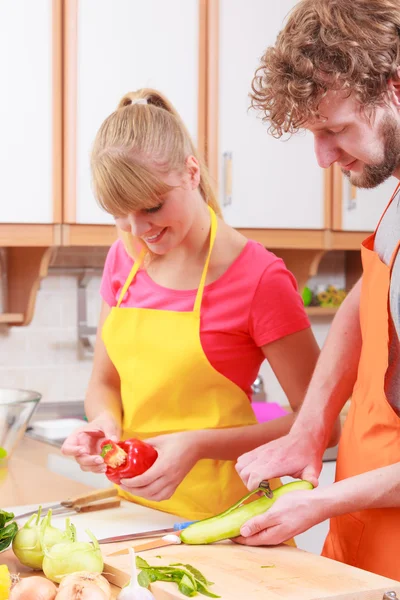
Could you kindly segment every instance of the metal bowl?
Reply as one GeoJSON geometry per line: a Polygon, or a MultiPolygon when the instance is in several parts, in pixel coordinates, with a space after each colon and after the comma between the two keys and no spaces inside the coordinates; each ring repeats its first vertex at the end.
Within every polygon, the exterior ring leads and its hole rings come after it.
{"type": "Polygon", "coordinates": [[[0,388],[0,467],[5,466],[12,453],[20,440],[23,436],[30,420],[42,396],[38,392],[27,390],[0,388]]]}

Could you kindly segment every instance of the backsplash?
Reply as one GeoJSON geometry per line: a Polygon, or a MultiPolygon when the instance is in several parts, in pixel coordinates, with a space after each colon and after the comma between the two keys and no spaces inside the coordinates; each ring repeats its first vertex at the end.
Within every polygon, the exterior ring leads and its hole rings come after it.
{"type": "MultiPolygon", "coordinates": [[[[37,299],[33,321],[28,327],[0,327],[0,387],[7,387],[31,389],[40,392],[43,396],[42,402],[57,402],[79,400],[84,398],[91,371],[92,356],[83,351],[77,335],[77,275],[50,275],[42,280],[37,299]]],[[[92,276],[87,287],[87,311],[88,325],[97,326],[101,302],[99,291],[101,276],[92,276]]],[[[287,400],[269,365],[265,361],[261,369],[268,401],[287,405],[287,400]]],[[[321,280],[343,286],[342,265],[340,254],[330,259],[328,273],[322,264],[315,282],[321,284],[321,280]]],[[[324,343],[332,318],[328,317],[319,317],[312,320],[314,333],[320,346],[324,343]]],[[[63,257],[57,259],[58,267],[71,264],[71,257],[63,257]]],[[[105,257],[100,254],[95,262],[98,268],[105,257]]]]}
{"type": "MultiPolygon", "coordinates": [[[[36,303],[34,316],[31,324],[26,327],[0,327],[0,387],[26,388],[40,392],[43,396],[42,401],[54,402],[72,400],[83,400],[91,372],[92,356],[83,354],[77,335],[77,276],[50,275],[42,280],[36,303]]],[[[87,288],[87,305],[88,325],[97,326],[101,302],[99,291],[101,277],[95,276],[90,281],[87,288]]]]}

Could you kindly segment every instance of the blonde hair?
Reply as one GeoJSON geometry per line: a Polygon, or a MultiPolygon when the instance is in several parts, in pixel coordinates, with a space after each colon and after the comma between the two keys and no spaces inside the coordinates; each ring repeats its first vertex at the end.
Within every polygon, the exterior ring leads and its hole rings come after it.
{"type": "MultiPolygon", "coordinates": [[[[197,159],[200,165],[200,179],[199,190],[205,202],[221,217],[221,210],[211,185],[207,168],[198,155],[190,136],[181,118],[170,102],[159,92],[152,89],[144,88],[135,92],[127,93],[121,100],[116,111],[111,114],[101,125],[94,142],[91,158],[92,175],[94,192],[100,205],[108,212],[116,216],[124,216],[134,211],[152,208],[160,204],[160,197],[174,188],[163,181],[155,171],[167,173],[171,171],[184,172],[186,158],[191,155],[197,159]]],[[[144,244],[132,235],[121,234],[128,251],[136,257],[144,244]]]]}
{"type": "Polygon", "coordinates": [[[320,118],[319,105],[328,90],[343,90],[349,94],[354,93],[357,99],[368,111],[384,101],[388,80],[392,78],[397,80],[397,70],[400,60],[400,0],[301,0],[292,10],[285,26],[278,36],[275,46],[267,48],[253,80],[252,106],[265,114],[263,120],[269,124],[269,131],[276,137],[295,132],[314,120],[320,118]]]}

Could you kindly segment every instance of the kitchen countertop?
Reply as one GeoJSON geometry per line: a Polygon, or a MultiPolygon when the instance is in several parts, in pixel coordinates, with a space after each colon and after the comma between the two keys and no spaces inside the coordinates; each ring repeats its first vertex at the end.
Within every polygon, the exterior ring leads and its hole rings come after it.
{"type": "MultiPolygon", "coordinates": [[[[250,590],[249,586],[259,582],[259,590],[268,590],[272,598],[295,598],[300,600],[312,598],[339,598],[335,594],[353,593],[340,598],[363,598],[370,600],[382,600],[381,589],[388,586],[400,593],[400,584],[348,566],[296,549],[282,546],[267,548],[251,549],[228,543],[225,550],[218,544],[212,546],[177,546],[163,549],[163,560],[170,558],[175,562],[191,562],[207,569],[221,592],[231,586],[233,595],[222,593],[223,598],[249,600],[261,597],[259,593],[247,595],[235,595],[236,585],[244,590],[250,590]],[[256,573],[251,583],[246,570],[236,568],[238,564],[248,564],[248,568],[254,570],[257,559],[260,564],[272,564],[276,569],[256,573]],[[363,595],[366,590],[380,590],[376,595],[363,595]],[[285,595],[286,590],[291,590],[290,594],[285,595]]],[[[10,460],[8,469],[0,469],[0,495],[2,507],[51,502],[89,491],[94,488],[73,481],[49,471],[46,465],[51,454],[61,455],[60,450],[37,441],[25,437],[10,460]]],[[[0,564],[6,564],[15,572],[26,574],[27,570],[22,567],[9,549],[0,555],[0,564]]],[[[156,598],[160,600],[182,598],[171,590],[170,584],[157,584],[156,598]]],[[[165,519],[166,514],[139,507],[142,511],[146,510],[165,519]]],[[[148,552],[148,559],[154,558],[158,550],[148,552]]],[[[112,519],[112,526],[117,525],[118,517],[112,519]]],[[[114,598],[118,595],[118,588],[113,588],[114,598]]],[[[135,505],[131,505],[131,511],[138,511],[135,505]]]]}
{"type": "Polygon", "coordinates": [[[25,436],[11,457],[7,468],[0,468],[0,490],[1,506],[11,506],[59,501],[61,499],[85,493],[94,489],[93,487],[67,479],[54,473],[50,473],[47,467],[49,452],[58,456],[63,456],[58,448],[51,447],[44,443],[32,440],[25,436]]]}
{"type": "MultiPolygon", "coordinates": [[[[0,468],[0,489],[1,507],[51,502],[92,491],[94,488],[68,479],[51,472],[46,468],[49,452],[61,455],[60,450],[30,439],[25,436],[10,459],[7,468],[0,468]]],[[[22,576],[34,573],[30,569],[23,567],[10,549],[0,554],[0,564],[6,564],[12,573],[18,573],[22,576]]],[[[116,598],[120,589],[113,586],[113,597],[116,598]]]]}

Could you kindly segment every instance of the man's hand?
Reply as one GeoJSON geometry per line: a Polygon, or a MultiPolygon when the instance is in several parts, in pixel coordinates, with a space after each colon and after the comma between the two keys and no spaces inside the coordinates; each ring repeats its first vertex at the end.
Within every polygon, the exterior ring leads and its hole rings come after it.
{"type": "Polygon", "coordinates": [[[236,465],[236,469],[241,478],[250,491],[256,489],[262,480],[269,480],[277,477],[288,476],[309,481],[315,488],[318,484],[318,480],[322,467],[322,456],[325,449],[319,445],[307,434],[301,435],[290,433],[285,436],[255,449],[239,457],[236,465]]]}
{"type": "Polygon", "coordinates": [[[291,492],[279,498],[267,512],[252,519],[243,525],[241,529],[241,536],[233,540],[241,544],[254,546],[263,545],[276,545],[286,541],[328,518],[324,504],[320,499],[317,491],[311,490],[300,490],[291,492]]]}

